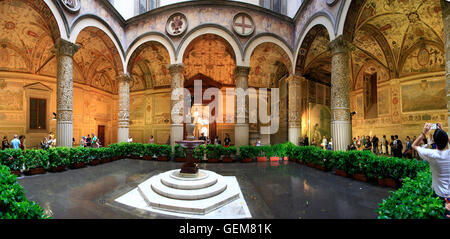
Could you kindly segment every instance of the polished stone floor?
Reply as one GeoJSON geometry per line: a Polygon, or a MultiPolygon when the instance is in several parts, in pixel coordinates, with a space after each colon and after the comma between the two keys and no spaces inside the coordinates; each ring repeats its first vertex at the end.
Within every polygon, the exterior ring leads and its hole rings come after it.
{"type": "MultiPolygon", "coordinates": [[[[393,189],[381,187],[374,184],[361,182],[335,175],[331,172],[324,172],[302,165],[286,161],[278,164],[268,162],[262,163],[200,164],[200,168],[211,170],[225,176],[236,176],[250,211],[253,218],[261,219],[272,218],[308,219],[339,218],[377,218],[376,210],[379,204],[393,189]]],[[[150,177],[168,170],[179,168],[183,163],[135,160],[130,159],[116,161],[105,164],[57,173],[48,173],[44,175],[29,176],[18,178],[18,182],[25,188],[28,199],[36,201],[54,218],[174,218],[130,207],[113,201],[118,197],[128,192],[150,177]]]]}

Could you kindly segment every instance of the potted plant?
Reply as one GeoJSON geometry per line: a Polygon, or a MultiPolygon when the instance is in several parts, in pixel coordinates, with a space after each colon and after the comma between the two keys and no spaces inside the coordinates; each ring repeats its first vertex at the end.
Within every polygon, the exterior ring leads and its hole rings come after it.
{"type": "Polygon", "coordinates": [[[47,170],[45,170],[48,166],[48,155],[47,151],[41,150],[37,150],[29,149],[24,151],[24,157],[25,169],[24,174],[28,176],[38,174],[45,174],[47,170]]]}
{"type": "Polygon", "coordinates": [[[268,145],[266,146],[262,146],[264,147],[263,150],[266,157],[267,158],[272,162],[279,161],[279,157],[277,155],[277,150],[278,146],[272,146],[268,145]]]}
{"type": "Polygon", "coordinates": [[[153,156],[157,153],[155,153],[156,145],[154,144],[146,144],[144,145],[143,156],[143,160],[152,160],[153,156]]]}
{"type": "Polygon", "coordinates": [[[10,170],[11,174],[18,176],[22,175],[21,174],[21,169],[23,168],[24,160],[23,155],[23,151],[18,149],[6,149],[4,150],[0,150],[0,164],[7,166],[10,170]]]}
{"type": "Polygon", "coordinates": [[[257,152],[256,156],[257,162],[267,162],[266,151],[270,150],[267,148],[270,148],[270,145],[265,145],[263,146],[252,146],[250,147],[255,147],[255,151],[257,152]]]}
{"type": "Polygon", "coordinates": [[[200,163],[204,158],[206,153],[206,149],[205,145],[201,144],[193,149],[193,153],[192,154],[193,158],[193,162],[196,163],[200,163]]]}
{"type": "Polygon", "coordinates": [[[69,168],[74,169],[81,168],[86,166],[85,163],[86,162],[88,161],[87,156],[87,149],[83,147],[72,147],[74,148],[70,148],[69,163],[69,168]]]}
{"type": "Polygon", "coordinates": [[[160,161],[168,161],[172,151],[171,150],[171,146],[169,145],[158,145],[157,148],[157,160],[160,161]]]}
{"type": "Polygon", "coordinates": [[[217,146],[219,145],[209,144],[206,147],[207,162],[210,163],[218,163],[221,155],[221,149],[217,146]]]}
{"type": "Polygon", "coordinates": [[[347,173],[348,169],[348,153],[342,151],[338,151],[336,152],[335,153],[335,165],[336,169],[335,174],[338,175],[345,177],[349,176],[348,175],[347,173]]]}
{"type": "Polygon", "coordinates": [[[242,163],[246,163],[253,162],[253,160],[256,155],[257,150],[255,146],[251,146],[245,145],[244,146],[240,146],[239,151],[239,159],[240,159],[242,163]]]}
{"type": "Polygon", "coordinates": [[[66,170],[66,167],[69,163],[69,158],[70,152],[69,148],[65,147],[60,147],[56,148],[50,148],[46,151],[48,152],[49,164],[50,168],[49,169],[50,172],[61,172],[66,170]]]}
{"type": "Polygon", "coordinates": [[[174,153],[175,161],[178,162],[186,162],[187,158],[186,160],[186,151],[181,145],[177,144],[175,146],[174,153]]]}
{"type": "Polygon", "coordinates": [[[352,179],[353,178],[360,181],[367,182],[368,180],[366,173],[367,163],[366,165],[365,159],[369,157],[372,153],[373,152],[367,151],[350,151],[352,152],[348,152],[349,156],[349,165],[348,174],[352,175],[352,179]]]}
{"type": "Polygon", "coordinates": [[[222,161],[224,163],[229,163],[233,162],[233,160],[232,156],[236,154],[237,150],[235,146],[223,147],[225,146],[219,145],[221,147],[222,151],[222,156],[223,154],[222,161]]]}

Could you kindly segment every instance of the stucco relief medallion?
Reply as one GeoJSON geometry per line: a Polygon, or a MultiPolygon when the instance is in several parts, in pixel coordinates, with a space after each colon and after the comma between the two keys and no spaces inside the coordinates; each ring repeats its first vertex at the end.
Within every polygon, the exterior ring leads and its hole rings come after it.
{"type": "Polygon", "coordinates": [[[254,31],[255,29],[255,25],[252,19],[248,14],[242,12],[237,14],[233,17],[233,22],[232,26],[234,31],[239,35],[244,37],[247,36],[251,35],[254,31]]]}
{"type": "Polygon", "coordinates": [[[65,9],[72,13],[75,13],[79,11],[81,5],[80,0],[60,0],[60,1],[65,9]]]}
{"type": "Polygon", "coordinates": [[[188,26],[188,22],[186,17],[184,14],[180,13],[176,13],[169,17],[169,18],[166,24],[166,31],[169,35],[174,36],[179,36],[183,34],[186,30],[188,26]]]}
{"type": "Polygon", "coordinates": [[[424,66],[427,65],[430,59],[430,55],[426,48],[421,48],[418,53],[417,60],[417,61],[420,66],[424,66]]]}

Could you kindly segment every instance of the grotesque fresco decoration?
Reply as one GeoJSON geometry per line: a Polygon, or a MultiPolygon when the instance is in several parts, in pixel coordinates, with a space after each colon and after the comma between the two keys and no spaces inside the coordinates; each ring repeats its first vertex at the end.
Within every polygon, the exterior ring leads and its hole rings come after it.
{"type": "Polygon", "coordinates": [[[445,81],[440,79],[427,79],[420,82],[413,84],[402,85],[401,89],[402,99],[402,111],[405,112],[420,111],[441,110],[447,108],[446,93],[445,81]]]}
{"type": "Polygon", "coordinates": [[[234,52],[230,45],[222,38],[216,35],[209,34],[207,35],[203,35],[197,38],[189,45],[184,54],[185,75],[185,79],[189,79],[194,76],[200,73],[224,85],[230,85],[234,84],[235,57],[234,52]]]}
{"type": "Polygon", "coordinates": [[[170,74],[167,67],[170,63],[170,59],[169,54],[167,50],[162,44],[155,42],[148,42],[148,43],[141,45],[133,54],[130,60],[129,69],[130,74],[133,80],[130,83],[130,91],[135,91],[154,88],[152,87],[170,86],[170,74]]]}
{"type": "Polygon", "coordinates": [[[102,31],[96,28],[90,27],[84,29],[79,35],[76,42],[81,47],[74,56],[75,71],[74,76],[75,80],[81,80],[83,81],[78,83],[85,83],[94,87],[110,93],[117,93],[117,84],[115,79],[119,72],[123,71],[122,65],[120,59],[119,54],[115,46],[108,36],[102,31]]]}
{"type": "Polygon", "coordinates": [[[19,87],[16,87],[19,85],[15,84],[9,84],[7,88],[0,89],[0,111],[21,111],[23,108],[23,92],[24,94],[23,88],[19,87]]]}
{"type": "Polygon", "coordinates": [[[255,48],[250,59],[250,66],[249,81],[248,83],[249,87],[263,87],[268,88],[285,75],[289,73],[289,69],[291,69],[291,64],[289,58],[282,48],[272,43],[262,43],[255,48]],[[283,74],[277,74],[277,71],[281,68],[288,69],[288,71],[283,74]]]}

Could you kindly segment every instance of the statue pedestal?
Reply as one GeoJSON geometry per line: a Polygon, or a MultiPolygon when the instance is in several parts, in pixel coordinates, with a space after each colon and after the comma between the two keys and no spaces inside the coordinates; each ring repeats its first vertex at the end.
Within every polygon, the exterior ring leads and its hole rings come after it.
{"type": "Polygon", "coordinates": [[[194,148],[204,143],[204,141],[202,140],[183,140],[179,141],[176,141],[177,144],[186,149],[187,157],[187,161],[182,165],[180,173],[187,174],[196,174],[198,171],[198,166],[197,164],[193,162],[193,157],[192,155],[194,148]]]}

